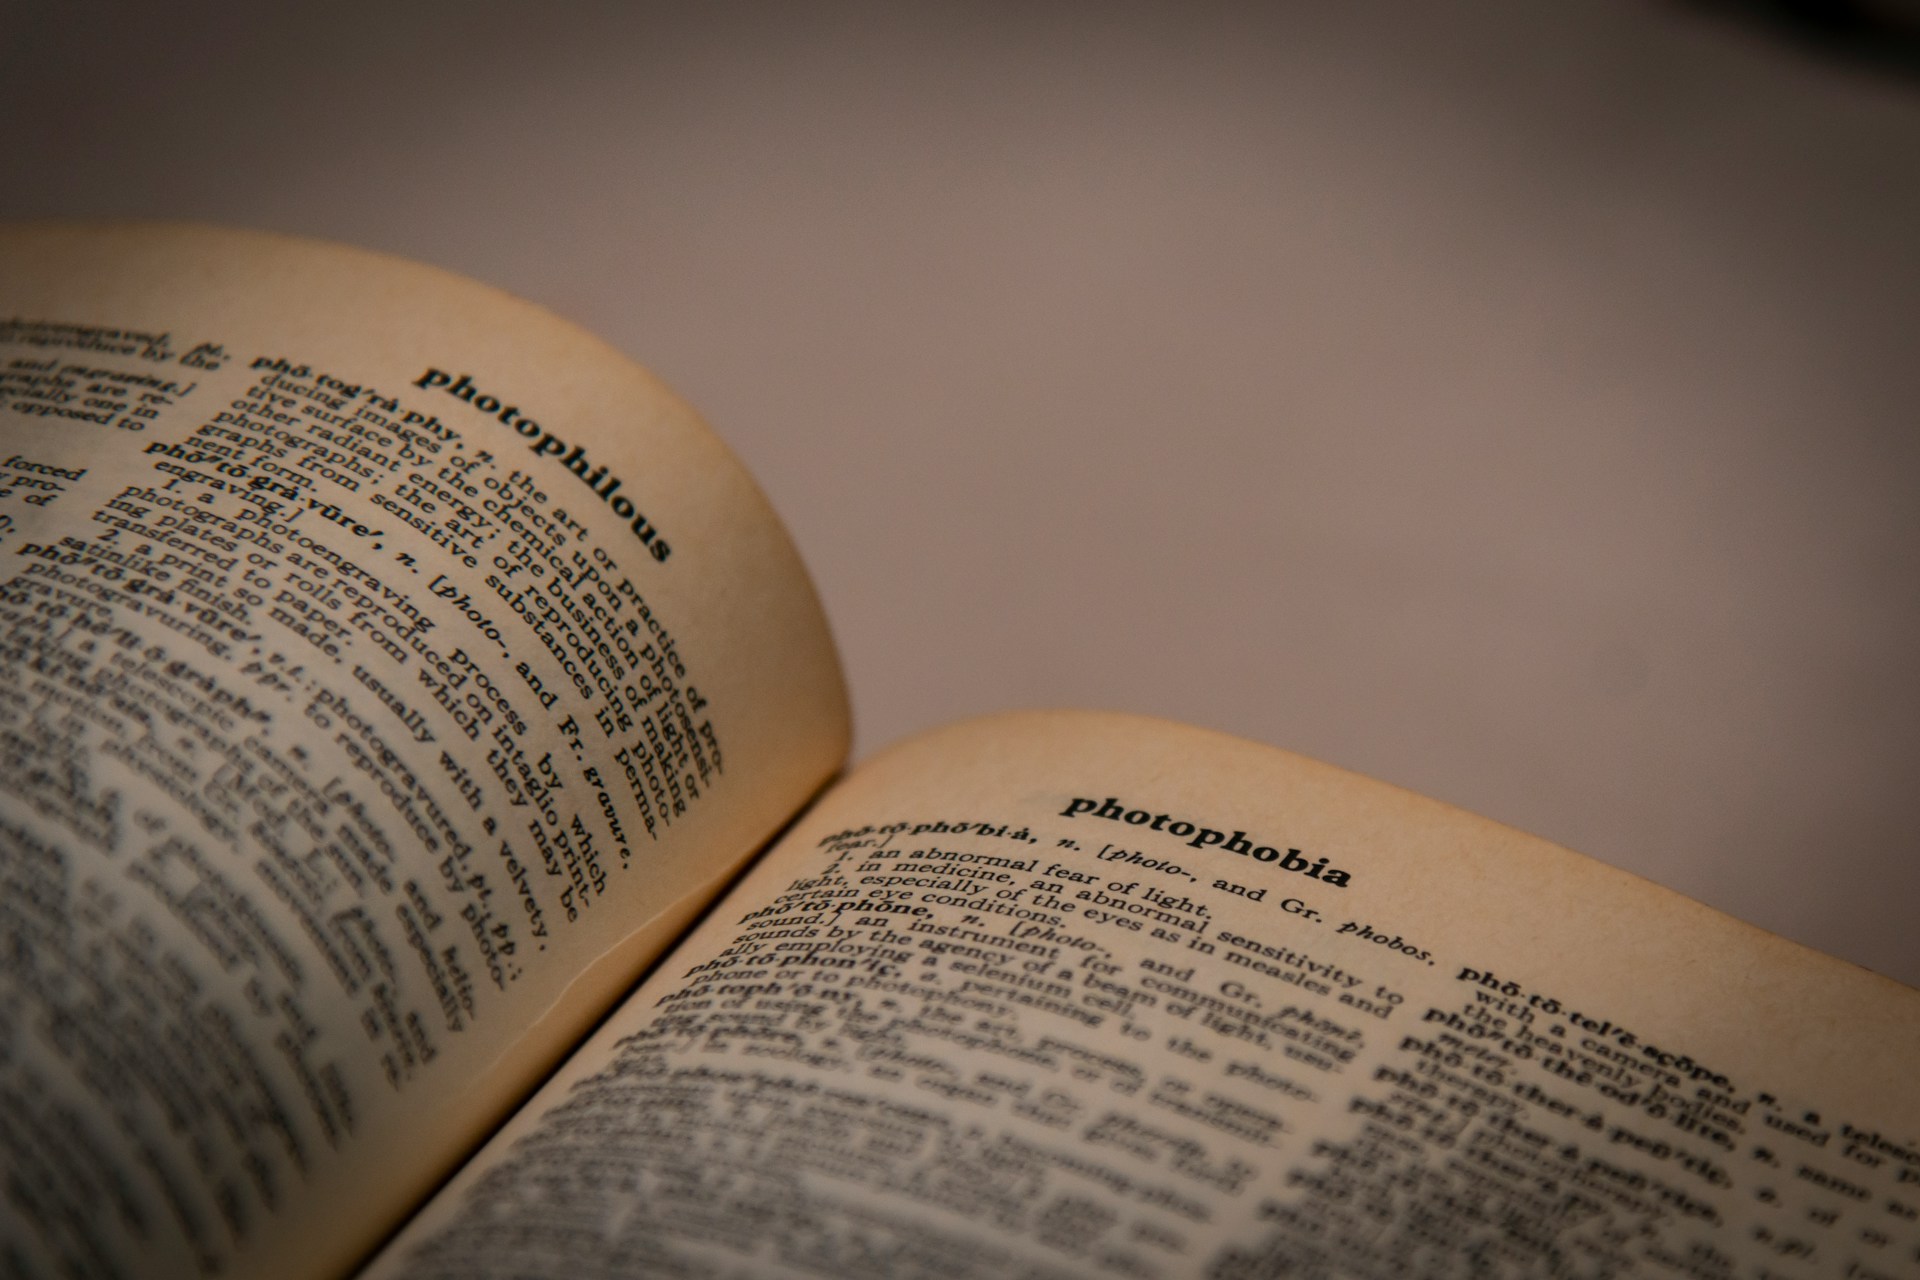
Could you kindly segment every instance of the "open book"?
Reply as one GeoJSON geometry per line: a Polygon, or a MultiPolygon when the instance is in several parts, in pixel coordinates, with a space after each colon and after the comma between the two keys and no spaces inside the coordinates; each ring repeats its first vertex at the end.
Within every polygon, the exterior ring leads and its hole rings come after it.
{"type": "Polygon", "coordinates": [[[1920,995],[1528,836],[1283,752],[1153,720],[1069,711],[974,720],[894,748],[827,789],[849,742],[845,692],[828,631],[800,561],[748,476],[694,416],[637,367],[539,309],[432,270],[343,249],[203,228],[21,228],[0,245],[0,1270],[19,1275],[500,1276],[1911,1276],[1920,1270],[1920,995]]]}

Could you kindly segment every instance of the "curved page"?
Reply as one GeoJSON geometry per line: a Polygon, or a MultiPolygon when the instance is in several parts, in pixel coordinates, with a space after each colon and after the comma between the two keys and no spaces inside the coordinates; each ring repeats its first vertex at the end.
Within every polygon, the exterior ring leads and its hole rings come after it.
{"type": "Polygon", "coordinates": [[[0,1234],[9,1259],[44,1274],[337,1274],[378,1241],[535,1081],[841,761],[848,733],[843,685],[816,599],[782,530],[738,464],[687,408],[615,352],[532,306],[427,268],[313,243],[195,228],[22,229],[0,235],[0,1016],[0,1234]]]}
{"type": "Polygon", "coordinates": [[[381,1280],[511,1276],[1110,1277],[1903,1276],[1920,1263],[1920,996],[1535,839],[1388,787],[1267,748],[1152,720],[1060,713],[981,720],[917,740],[865,766],[813,810],[373,1268],[381,1280]]]}

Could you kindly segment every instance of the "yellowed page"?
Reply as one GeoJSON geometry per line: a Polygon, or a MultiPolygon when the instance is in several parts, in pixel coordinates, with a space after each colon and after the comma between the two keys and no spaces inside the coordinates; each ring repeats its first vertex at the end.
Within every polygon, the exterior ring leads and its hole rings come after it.
{"type": "Polygon", "coordinates": [[[894,1277],[1912,1276],[1920,1259],[1920,993],[1812,953],[1549,844],[1389,787],[1267,748],[1153,720],[1050,712],[979,720],[911,742],[865,766],[809,813],[551,1084],[381,1258],[374,1275],[392,1277],[743,1275],[894,1277]]]}
{"type": "Polygon", "coordinates": [[[722,883],[839,765],[848,736],[844,691],[818,603],[782,530],[734,459],[687,408],[625,359],[535,307],[426,268],[310,243],[193,228],[20,229],[0,236],[0,969],[0,1247],[34,1274],[335,1276],[366,1253],[583,1032],[722,883]]]}

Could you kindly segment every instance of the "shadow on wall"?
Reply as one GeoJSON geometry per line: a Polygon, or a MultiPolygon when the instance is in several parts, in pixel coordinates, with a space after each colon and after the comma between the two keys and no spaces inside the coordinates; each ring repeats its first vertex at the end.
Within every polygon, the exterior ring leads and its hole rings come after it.
{"type": "Polygon", "coordinates": [[[1790,43],[1815,56],[1920,84],[1920,0],[1677,0],[1684,8],[1744,23],[1754,29],[1790,43]]]}

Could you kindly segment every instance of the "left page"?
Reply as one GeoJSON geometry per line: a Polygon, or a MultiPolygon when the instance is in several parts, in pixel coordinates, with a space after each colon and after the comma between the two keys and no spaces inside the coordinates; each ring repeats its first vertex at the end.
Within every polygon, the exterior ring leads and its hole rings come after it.
{"type": "Polygon", "coordinates": [[[739,464],[683,404],[612,350],[536,307],[440,272],[352,250],[211,228],[40,228],[0,231],[0,1174],[0,1252],[14,1272],[82,1275],[339,1274],[376,1242],[537,1080],[731,875],[840,765],[849,735],[844,687],[818,602],[784,532],[739,464]]]}

